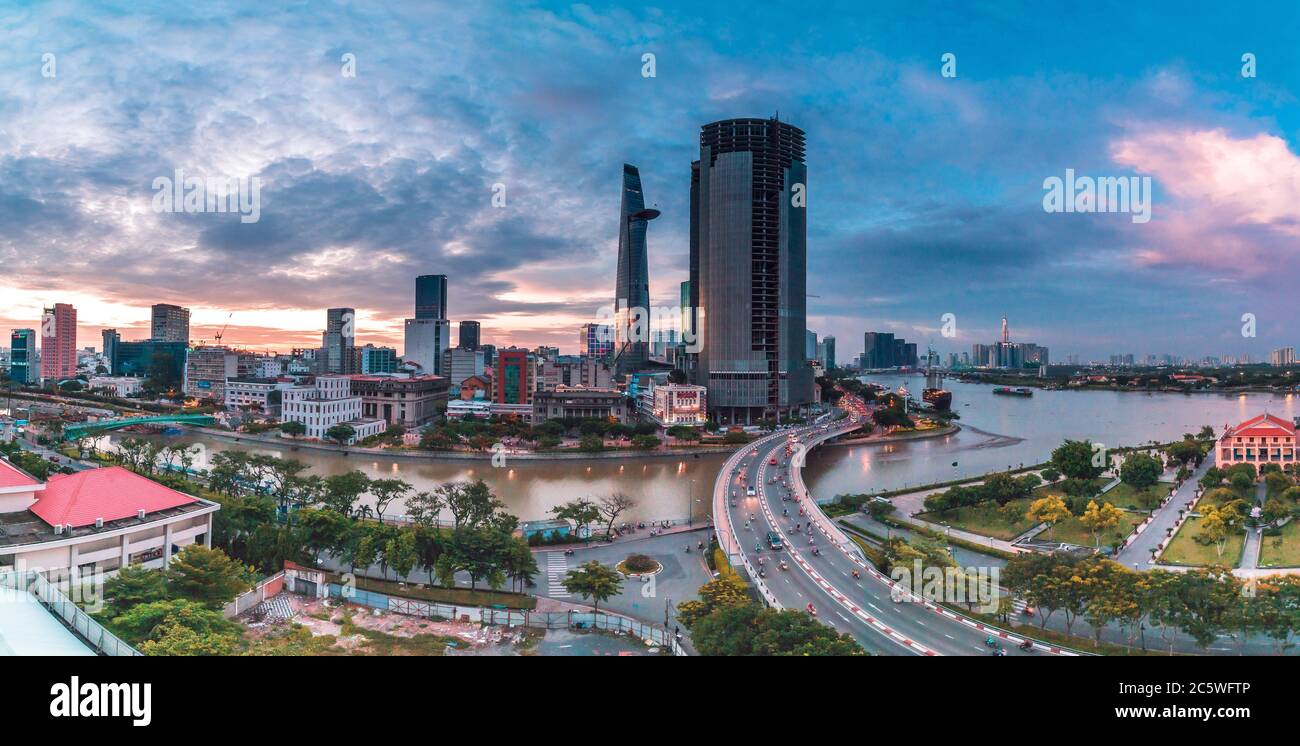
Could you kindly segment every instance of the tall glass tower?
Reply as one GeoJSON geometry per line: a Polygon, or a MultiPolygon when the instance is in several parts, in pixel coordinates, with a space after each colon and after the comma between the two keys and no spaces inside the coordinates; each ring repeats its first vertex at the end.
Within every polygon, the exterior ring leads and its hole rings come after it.
{"type": "Polygon", "coordinates": [[[710,411],[722,422],[745,423],[791,415],[812,400],[814,378],[806,357],[806,172],[803,130],[773,118],[724,120],[705,125],[700,132],[700,160],[692,166],[691,203],[691,294],[696,304],[701,345],[696,370],[697,383],[707,386],[710,411]]]}
{"type": "Polygon", "coordinates": [[[447,275],[425,275],[416,277],[416,300],[415,319],[447,319],[447,275]]]}
{"type": "Polygon", "coordinates": [[[617,373],[633,372],[644,367],[649,358],[650,307],[646,237],[648,222],[660,215],[658,210],[646,209],[639,172],[635,166],[624,164],[620,217],[618,263],[615,293],[615,329],[614,350],[617,373]]]}

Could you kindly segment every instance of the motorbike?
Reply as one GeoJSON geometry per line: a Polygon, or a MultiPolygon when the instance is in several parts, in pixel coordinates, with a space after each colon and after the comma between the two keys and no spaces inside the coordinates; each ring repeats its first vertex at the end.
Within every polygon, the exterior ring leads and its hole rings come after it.
{"type": "Polygon", "coordinates": [[[817,612],[815,608],[812,603],[806,605],[806,610],[811,616],[815,617],[817,616],[817,612]]]}
{"type": "Polygon", "coordinates": [[[1019,646],[1020,650],[1031,651],[1034,649],[1034,645],[1032,641],[1028,640],[1024,640],[1019,646]]]}

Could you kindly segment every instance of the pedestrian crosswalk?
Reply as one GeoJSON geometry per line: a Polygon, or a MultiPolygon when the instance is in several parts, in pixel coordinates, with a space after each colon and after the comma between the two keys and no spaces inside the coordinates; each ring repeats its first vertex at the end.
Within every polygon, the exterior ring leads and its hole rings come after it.
{"type": "Polygon", "coordinates": [[[563,552],[548,552],[547,557],[548,595],[554,598],[567,598],[571,596],[562,583],[567,571],[567,558],[563,552]]]}

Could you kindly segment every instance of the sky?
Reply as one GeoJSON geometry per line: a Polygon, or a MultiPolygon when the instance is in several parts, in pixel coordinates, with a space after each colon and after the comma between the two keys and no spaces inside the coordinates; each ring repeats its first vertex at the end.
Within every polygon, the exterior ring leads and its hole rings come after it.
{"type": "Polygon", "coordinates": [[[448,274],[450,317],[481,320],[485,342],[576,349],[577,329],[613,301],[622,163],[639,166],[647,202],[663,211],[648,236],[652,302],[673,305],[687,269],[689,175],[701,124],[723,118],[779,116],[807,132],[809,329],[836,336],[841,362],[861,351],[863,331],[891,331],[945,353],[996,340],[1002,315],[1009,317],[1012,339],[1048,345],[1056,361],[1113,354],[1252,355],[1300,342],[1297,281],[1300,246],[1300,7],[1292,3],[1030,3],[828,2],[701,3],[393,2],[30,3],[0,0],[0,327],[38,327],[42,306],[68,301],[79,309],[80,346],[99,346],[99,328],[116,326],[128,340],[148,336],[148,306],[163,301],[193,308],[192,339],[207,341],[228,322],[225,342],[267,351],[318,345],[327,306],[356,307],[358,342],[401,346],[401,319],[413,315],[415,275],[448,274]],[[1044,183],[1068,170],[1091,177],[1150,177],[1150,220],[1129,213],[1047,212],[1044,183]],[[205,178],[259,180],[260,208],[256,223],[229,213],[157,210],[155,185],[178,170],[205,178]],[[1243,336],[1243,315],[1253,314],[1255,336],[1243,336]],[[1254,55],[1254,77],[1243,76],[1246,54],[1254,55]]]}

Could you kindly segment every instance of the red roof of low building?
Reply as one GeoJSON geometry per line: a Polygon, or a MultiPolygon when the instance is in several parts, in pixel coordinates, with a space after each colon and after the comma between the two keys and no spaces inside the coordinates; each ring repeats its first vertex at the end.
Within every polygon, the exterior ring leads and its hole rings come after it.
{"type": "Polygon", "coordinates": [[[1230,436],[1240,437],[1245,436],[1257,437],[1280,436],[1295,436],[1296,428],[1293,423],[1281,418],[1268,414],[1262,414],[1241,423],[1225,432],[1225,437],[1230,436]]]}
{"type": "Polygon", "coordinates": [[[0,488],[27,487],[39,485],[41,482],[6,460],[0,458],[0,488]]]}
{"type": "Polygon", "coordinates": [[[52,476],[31,511],[50,525],[71,525],[75,528],[93,525],[100,517],[106,522],[135,517],[142,508],[147,514],[198,502],[196,498],[171,489],[119,466],[88,470],[72,474],[52,476]]]}

